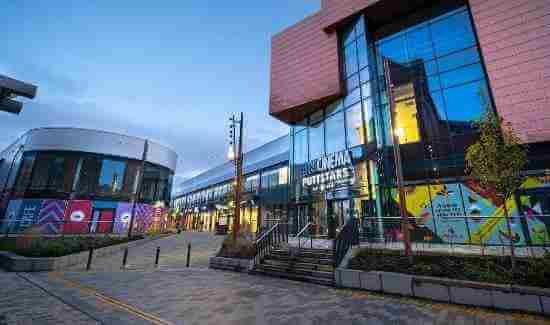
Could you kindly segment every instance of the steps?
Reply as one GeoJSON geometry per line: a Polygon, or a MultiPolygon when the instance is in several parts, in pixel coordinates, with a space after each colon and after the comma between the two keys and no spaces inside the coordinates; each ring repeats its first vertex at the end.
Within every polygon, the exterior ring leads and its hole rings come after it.
{"type": "Polygon", "coordinates": [[[334,286],[334,278],[333,255],[332,250],[326,249],[320,249],[302,248],[293,255],[291,255],[289,249],[278,247],[272,251],[269,255],[264,257],[261,262],[254,267],[253,273],[269,276],[301,281],[330,286],[334,286]]]}

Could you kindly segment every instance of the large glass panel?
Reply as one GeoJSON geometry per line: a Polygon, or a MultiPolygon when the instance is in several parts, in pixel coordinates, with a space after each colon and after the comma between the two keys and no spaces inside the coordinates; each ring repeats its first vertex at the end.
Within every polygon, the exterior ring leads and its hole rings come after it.
{"type": "Polygon", "coordinates": [[[36,153],[33,152],[29,153],[24,154],[20,169],[18,179],[17,177],[16,191],[19,192],[25,191],[28,187],[30,183],[33,168],[36,156],[36,153]]]}
{"type": "Polygon", "coordinates": [[[346,96],[344,99],[344,107],[348,107],[358,102],[361,98],[361,93],[360,88],[357,88],[346,96]]]}
{"type": "Polygon", "coordinates": [[[326,116],[328,116],[335,112],[339,111],[343,109],[343,104],[342,100],[338,100],[327,106],[326,110],[325,108],[326,116]]]}
{"type": "Polygon", "coordinates": [[[309,127],[309,147],[310,151],[309,154],[310,159],[316,159],[324,154],[324,123],[320,122],[316,124],[309,127]]]}
{"type": "Polygon", "coordinates": [[[94,193],[96,188],[96,184],[98,183],[99,175],[101,167],[101,161],[98,157],[92,156],[87,156],[82,158],[82,161],[78,178],[77,188],[77,192],[83,194],[94,193]]]}
{"type": "Polygon", "coordinates": [[[365,121],[366,135],[366,139],[367,143],[370,143],[374,141],[374,135],[376,125],[374,116],[372,100],[370,98],[368,99],[364,99],[362,103],[363,109],[363,114],[365,121]]]}
{"type": "Polygon", "coordinates": [[[432,33],[434,42],[435,51],[437,56],[442,56],[457,51],[473,46],[475,44],[475,40],[471,24],[467,10],[462,9],[460,12],[437,20],[431,24],[432,33]]]}
{"type": "Polygon", "coordinates": [[[294,161],[297,165],[305,163],[308,159],[307,133],[305,129],[301,131],[296,133],[294,137],[294,161]]]}
{"type": "Polygon", "coordinates": [[[358,59],[359,67],[361,69],[367,66],[368,66],[369,62],[368,61],[368,57],[367,44],[365,36],[362,36],[358,38],[357,43],[358,59]]]}
{"type": "Polygon", "coordinates": [[[360,144],[364,144],[365,140],[363,124],[361,109],[361,103],[357,103],[357,104],[351,107],[346,110],[347,137],[348,148],[354,147],[360,144]]]}
{"type": "Polygon", "coordinates": [[[472,81],[480,80],[484,77],[484,73],[480,64],[475,64],[448,72],[440,74],[440,77],[442,88],[448,88],[457,85],[463,84],[472,81]]]}
{"type": "Polygon", "coordinates": [[[350,76],[358,71],[358,65],[356,47],[355,41],[345,47],[344,51],[344,55],[345,67],[346,76],[350,76]]]}
{"type": "Polygon", "coordinates": [[[417,60],[426,61],[430,60],[434,57],[433,48],[430,31],[426,23],[420,26],[412,29],[406,34],[407,47],[408,51],[408,60],[411,61],[417,60]]]}
{"type": "Polygon", "coordinates": [[[109,159],[103,159],[102,164],[99,180],[98,187],[99,185],[99,192],[108,193],[115,193],[121,191],[124,183],[124,175],[126,168],[126,164],[122,161],[113,160],[109,159]]]}
{"type": "Polygon", "coordinates": [[[464,66],[473,64],[479,62],[480,60],[477,48],[474,47],[467,50],[458,52],[442,57],[438,58],[437,63],[438,61],[439,71],[444,72],[448,71],[464,66]]]}
{"type": "Polygon", "coordinates": [[[478,121],[486,110],[489,102],[487,96],[488,92],[484,81],[480,81],[456,87],[450,88],[443,91],[444,95],[449,123],[454,133],[466,133],[474,130],[472,122],[478,121]]]}
{"type": "Polygon", "coordinates": [[[408,61],[408,57],[406,51],[404,36],[400,35],[381,42],[378,46],[378,51],[379,57],[388,58],[397,63],[405,63],[408,61]]]}
{"type": "Polygon", "coordinates": [[[336,113],[331,116],[326,118],[326,149],[327,153],[331,153],[340,151],[345,149],[345,131],[344,114],[341,110],[340,112],[336,113]]]}

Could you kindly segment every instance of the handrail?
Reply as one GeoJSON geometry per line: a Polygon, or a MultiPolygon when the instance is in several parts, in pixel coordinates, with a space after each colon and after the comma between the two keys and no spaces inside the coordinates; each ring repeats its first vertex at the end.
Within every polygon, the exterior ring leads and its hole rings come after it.
{"type": "Polygon", "coordinates": [[[310,222],[308,223],[300,230],[296,236],[296,237],[300,237],[302,234],[302,233],[306,231],[311,224],[312,226],[312,223],[310,222]]]}
{"type": "Polygon", "coordinates": [[[333,244],[333,248],[334,268],[336,269],[340,264],[344,258],[348,251],[350,247],[359,243],[359,236],[358,219],[352,218],[346,222],[341,231],[334,240],[333,244]]]}
{"type": "Polygon", "coordinates": [[[277,223],[255,241],[255,246],[256,252],[254,258],[254,265],[259,264],[264,257],[272,252],[273,248],[283,242],[288,242],[288,223],[277,223]]]}
{"type": "MultiPolygon", "coordinates": [[[[301,238],[302,234],[312,226],[315,225],[311,222],[309,222],[300,230],[296,236],[296,237],[298,240],[298,249],[301,249],[301,238]]],[[[310,233],[310,248],[313,248],[313,239],[310,233]]]]}

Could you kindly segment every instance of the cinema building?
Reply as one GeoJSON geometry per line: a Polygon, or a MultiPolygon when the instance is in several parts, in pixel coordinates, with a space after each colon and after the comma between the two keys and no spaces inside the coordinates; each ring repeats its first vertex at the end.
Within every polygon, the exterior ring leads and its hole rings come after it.
{"type": "Polygon", "coordinates": [[[107,132],[74,128],[42,128],[29,130],[0,154],[0,184],[1,188],[0,215],[0,225],[1,233],[13,234],[22,232],[32,226],[39,226],[43,234],[127,233],[132,217],[135,233],[165,228],[172,222],[168,215],[173,174],[176,166],[177,156],[175,152],[157,143],[139,138],[107,132]]]}
{"type": "MultiPolygon", "coordinates": [[[[283,136],[244,154],[244,181],[240,215],[240,223],[249,225],[251,231],[258,232],[261,228],[280,222],[286,222],[288,205],[288,178],[289,136],[283,136]]],[[[219,226],[226,227],[225,231],[230,230],[233,223],[235,202],[234,193],[235,168],[233,162],[228,162],[205,172],[182,183],[180,188],[173,202],[173,206],[183,218],[183,222],[186,229],[204,231],[216,231],[219,226]]]]}
{"type": "Polygon", "coordinates": [[[321,0],[321,10],[274,36],[272,42],[270,114],[290,126],[290,164],[289,221],[296,231],[312,222],[318,235],[333,237],[349,218],[357,218],[365,235],[370,238],[401,239],[396,174],[403,173],[407,213],[411,221],[413,241],[502,244],[512,241],[516,244],[541,244],[549,238],[546,226],[550,224],[550,99],[548,91],[550,84],[550,3],[546,0],[513,1],[491,0],[401,0],[321,0]],[[525,172],[528,177],[521,191],[505,204],[512,213],[512,231],[507,230],[503,212],[504,203],[491,191],[465,175],[465,150],[479,137],[476,123],[487,110],[493,110],[506,121],[529,147],[530,164],[525,172]],[[401,157],[402,169],[395,169],[397,153],[401,157]]]}

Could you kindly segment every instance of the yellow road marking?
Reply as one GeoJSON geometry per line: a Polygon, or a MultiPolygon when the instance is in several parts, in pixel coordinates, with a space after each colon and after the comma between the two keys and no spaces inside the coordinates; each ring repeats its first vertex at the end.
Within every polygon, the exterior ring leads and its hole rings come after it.
{"type": "Polygon", "coordinates": [[[105,295],[91,288],[83,286],[76,282],[64,278],[61,274],[57,273],[49,273],[51,277],[64,283],[65,286],[79,289],[81,291],[96,298],[101,301],[116,308],[123,310],[131,314],[148,321],[154,324],[161,325],[174,325],[174,323],[168,321],[160,318],[152,314],[148,313],[114,298],[105,295]]]}

